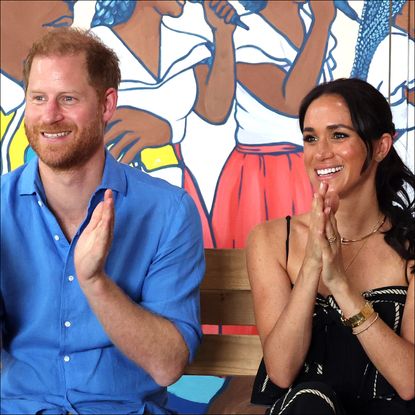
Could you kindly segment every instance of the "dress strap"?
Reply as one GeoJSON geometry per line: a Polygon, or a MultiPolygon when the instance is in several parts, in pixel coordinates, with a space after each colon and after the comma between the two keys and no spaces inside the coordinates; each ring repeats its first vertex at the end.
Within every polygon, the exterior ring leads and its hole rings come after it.
{"type": "Polygon", "coordinates": [[[286,216],[287,236],[286,234],[286,269],[288,264],[289,250],[289,244],[290,232],[290,228],[291,216],[286,216]]]}

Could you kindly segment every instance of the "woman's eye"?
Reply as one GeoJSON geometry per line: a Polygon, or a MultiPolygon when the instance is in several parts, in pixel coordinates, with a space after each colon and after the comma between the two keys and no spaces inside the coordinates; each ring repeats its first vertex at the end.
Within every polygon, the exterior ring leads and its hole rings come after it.
{"type": "Polygon", "coordinates": [[[344,133],[338,132],[334,132],[333,134],[333,138],[338,139],[343,139],[348,137],[348,135],[344,133]]]}
{"type": "Polygon", "coordinates": [[[306,135],[303,137],[303,141],[309,143],[313,142],[317,140],[316,137],[315,137],[311,135],[306,135]]]}

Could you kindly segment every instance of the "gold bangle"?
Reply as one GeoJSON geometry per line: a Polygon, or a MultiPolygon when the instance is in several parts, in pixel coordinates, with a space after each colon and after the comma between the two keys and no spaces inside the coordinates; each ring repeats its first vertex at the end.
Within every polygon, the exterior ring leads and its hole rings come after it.
{"type": "Polygon", "coordinates": [[[363,307],[360,312],[347,319],[346,319],[342,316],[341,315],[341,320],[344,325],[348,327],[354,328],[359,326],[369,318],[374,312],[372,305],[369,301],[366,301],[364,306],[363,307]]]}
{"type": "Polygon", "coordinates": [[[375,313],[376,315],[374,319],[364,328],[359,331],[356,331],[352,330],[352,331],[354,335],[358,335],[363,332],[370,328],[376,321],[378,319],[379,315],[378,313],[375,313]]]}

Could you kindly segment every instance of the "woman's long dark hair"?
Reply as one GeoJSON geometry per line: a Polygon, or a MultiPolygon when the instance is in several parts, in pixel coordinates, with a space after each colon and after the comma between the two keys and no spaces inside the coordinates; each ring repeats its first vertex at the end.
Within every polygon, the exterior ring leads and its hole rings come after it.
{"type": "MultiPolygon", "coordinates": [[[[415,227],[414,200],[415,176],[412,172],[403,162],[393,146],[386,157],[379,163],[375,179],[377,197],[380,209],[390,221],[392,226],[385,234],[385,241],[406,261],[415,259],[415,227]]],[[[356,131],[363,141],[367,149],[367,155],[363,170],[367,168],[373,156],[373,142],[379,139],[384,133],[389,133],[393,138],[395,134],[395,127],[392,121],[392,114],[388,103],[381,93],[371,85],[363,80],[350,78],[352,79],[340,79],[319,85],[309,92],[300,105],[299,116],[300,128],[303,132],[305,114],[310,104],[316,99],[324,95],[337,95],[343,98],[349,109],[353,126],[356,131]]],[[[411,272],[415,274],[415,266],[411,266],[411,272]]]]}

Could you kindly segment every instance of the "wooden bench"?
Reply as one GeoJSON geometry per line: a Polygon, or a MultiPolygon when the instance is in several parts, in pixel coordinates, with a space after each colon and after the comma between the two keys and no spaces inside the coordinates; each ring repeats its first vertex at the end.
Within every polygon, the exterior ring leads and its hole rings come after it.
{"type": "MultiPolygon", "coordinates": [[[[224,392],[211,405],[209,413],[264,413],[264,408],[249,404],[253,381],[262,356],[261,344],[258,335],[218,334],[205,334],[200,347],[193,363],[187,367],[185,373],[193,375],[234,376],[224,392]]],[[[201,322],[205,325],[215,325],[248,326],[255,325],[252,297],[246,267],[245,251],[240,249],[205,249],[206,271],[204,279],[201,285],[201,322]]]]}

